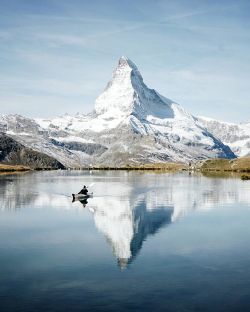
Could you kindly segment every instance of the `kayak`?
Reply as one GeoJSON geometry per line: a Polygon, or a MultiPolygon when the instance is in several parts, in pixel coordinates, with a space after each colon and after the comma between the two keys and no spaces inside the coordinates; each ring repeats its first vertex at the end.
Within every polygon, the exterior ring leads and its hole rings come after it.
{"type": "Polygon", "coordinates": [[[86,199],[92,197],[93,197],[93,191],[92,193],[84,194],[72,194],[73,200],[81,200],[86,199]]]}

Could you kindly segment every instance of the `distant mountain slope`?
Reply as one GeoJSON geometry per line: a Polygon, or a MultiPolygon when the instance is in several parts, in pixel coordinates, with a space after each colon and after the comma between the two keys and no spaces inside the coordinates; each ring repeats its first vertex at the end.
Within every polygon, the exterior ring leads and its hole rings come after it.
{"type": "Polygon", "coordinates": [[[198,117],[198,119],[202,125],[207,128],[209,132],[211,132],[214,136],[218,138],[225,144],[229,146],[234,153],[238,156],[250,156],[250,122],[246,123],[237,124],[219,121],[214,119],[203,117],[198,117]]]}
{"type": "Polygon", "coordinates": [[[153,89],[148,88],[145,84],[142,77],[135,64],[126,57],[121,57],[110,81],[102,94],[96,99],[94,111],[88,115],[64,116],[51,119],[31,119],[16,115],[0,116],[0,128],[13,138],[24,145],[47,154],[56,158],[65,165],[70,167],[96,165],[117,166],[170,161],[187,162],[191,160],[195,160],[219,157],[220,158],[235,158],[234,153],[217,138],[212,135],[198,120],[188,113],[178,104],[162,96],[153,89]]]}
{"type": "Polygon", "coordinates": [[[28,166],[32,168],[43,168],[62,169],[66,168],[62,164],[55,159],[45,154],[34,151],[31,149],[27,148],[13,139],[8,136],[4,134],[0,134],[0,162],[5,164],[20,165],[28,166]]]}
{"type": "MultiPolygon", "coordinates": [[[[0,118],[0,127],[6,134],[25,146],[31,148],[36,151],[41,152],[56,159],[67,167],[77,167],[86,165],[90,163],[90,159],[96,155],[98,155],[107,148],[81,138],[80,133],[74,131],[74,136],[72,136],[70,131],[66,130],[62,130],[56,125],[51,124],[48,128],[42,127],[33,119],[17,115],[2,115],[0,118]]],[[[66,121],[70,116],[65,116],[66,121]]]]}

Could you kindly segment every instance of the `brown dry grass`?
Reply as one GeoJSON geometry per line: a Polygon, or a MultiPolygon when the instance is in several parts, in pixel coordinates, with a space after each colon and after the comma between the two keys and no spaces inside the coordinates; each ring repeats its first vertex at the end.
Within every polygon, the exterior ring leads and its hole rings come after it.
{"type": "Polygon", "coordinates": [[[0,164],[0,172],[15,172],[26,171],[30,170],[30,168],[26,166],[18,165],[12,165],[0,164]]]}
{"type": "Polygon", "coordinates": [[[200,168],[201,171],[223,171],[242,172],[250,172],[250,157],[242,157],[235,159],[231,160],[227,159],[213,159],[207,160],[203,162],[200,168]]]}
{"type": "Polygon", "coordinates": [[[161,163],[134,165],[126,165],[119,167],[112,167],[96,166],[89,168],[84,168],[82,169],[93,170],[153,170],[172,171],[183,170],[187,169],[187,165],[186,165],[182,163],[170,163],[165,162],[167,163],[161,163]]]}

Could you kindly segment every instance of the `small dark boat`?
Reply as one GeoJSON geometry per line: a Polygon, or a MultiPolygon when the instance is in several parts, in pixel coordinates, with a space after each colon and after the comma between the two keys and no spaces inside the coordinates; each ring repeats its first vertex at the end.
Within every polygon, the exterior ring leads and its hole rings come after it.
{"type": "Polygon", "coordinates": [[[73,201],[80,200],[78,201],[83,200],[88,198],[92,198],[93,196],[93,191],[92,193],[84,194],[72,194],[73,200],[73,201]]]}

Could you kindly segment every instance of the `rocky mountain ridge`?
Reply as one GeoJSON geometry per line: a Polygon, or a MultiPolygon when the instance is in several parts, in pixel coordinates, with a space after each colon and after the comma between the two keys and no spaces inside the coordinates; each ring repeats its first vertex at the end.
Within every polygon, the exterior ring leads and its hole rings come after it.
{"type": "Polygon", "coordinates": [[[40,168],[43,169],[66,169],[60,162],[53,158],[47,155],[33,150],[24,146],[5,134],[0,133],[0,163],[4,164],[17,165],[21,165],[36,169],[40,168]]]}
{"type": "Polygon", "coordinates": [[[250,156],[250,122],[242,123],[239,124],[220,121],[211,118],[203,117],[198,117],[198,119],[202,125],[208,129],[208,131],[221,140],[224,144],[228,145],[235,154],[240,157],[245,156],[250,156]]]}
{"type": "Polygon", "coordinates": [[[68,167],[75,167],[96,165],[105,166],[120,166],[170,161],[181,162],[211,158],[235,158],[234,153],[219,139],[211,133],[201,121],[188,113],[178,104],[162,96],[156,91],[146,86],[138,69],[134,63],[125,57],[121,57],[110,81],[101,95],[97,98],[94,111],[88,115],[64,116],[51,119],[32,119],[16,115],[0,116],[0,129],[19,142],[24,145],[55,158],[68,167]]]}

